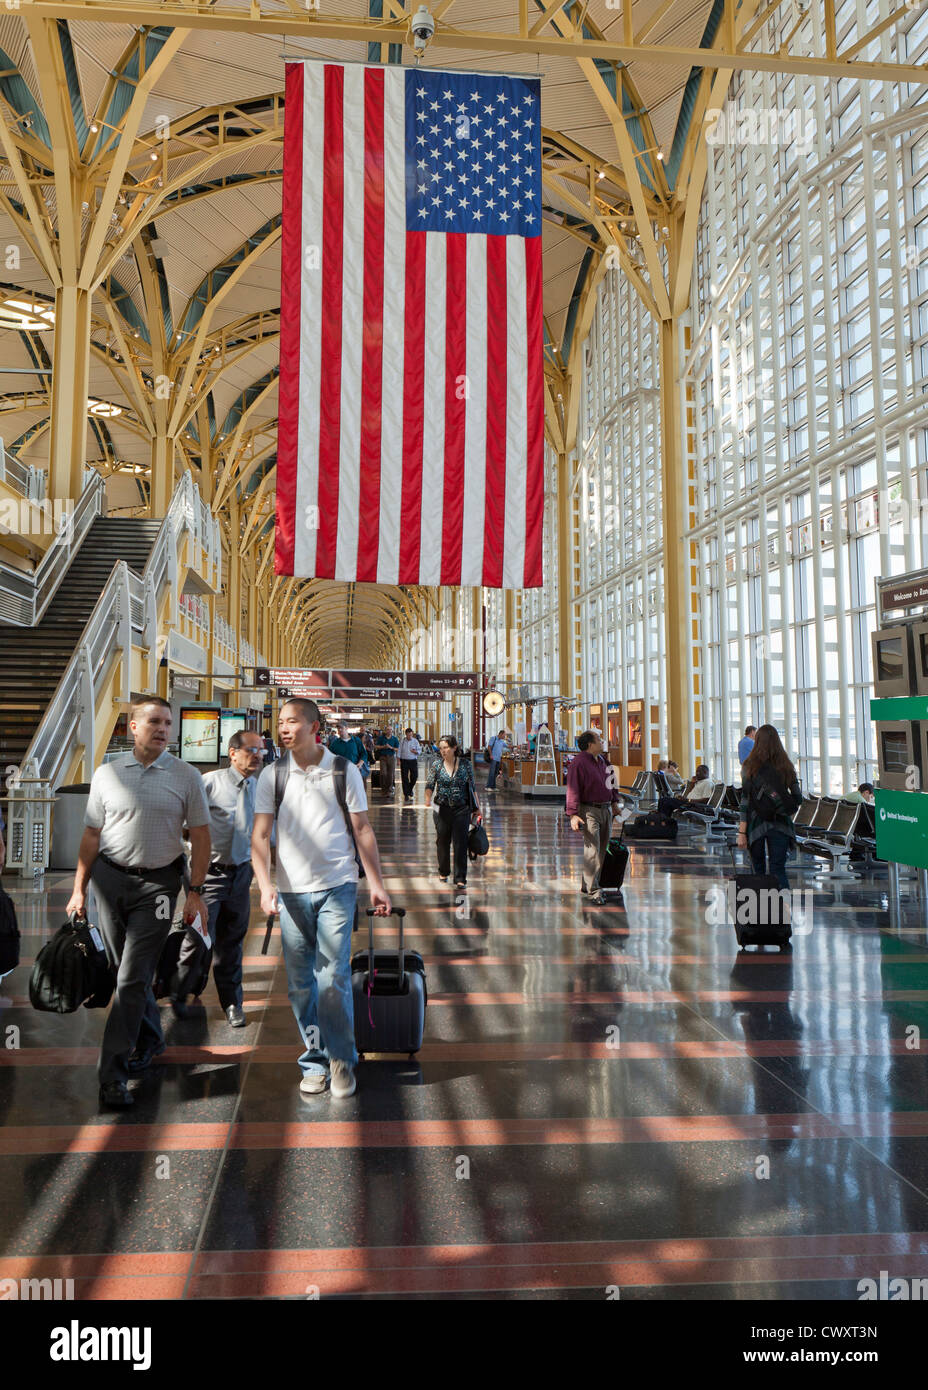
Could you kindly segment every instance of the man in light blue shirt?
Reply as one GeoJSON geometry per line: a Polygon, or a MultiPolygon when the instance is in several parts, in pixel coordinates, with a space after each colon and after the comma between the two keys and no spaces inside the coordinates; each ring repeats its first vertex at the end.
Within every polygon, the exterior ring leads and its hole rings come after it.
{"type": "MultiPolygon", "coordinates": [[[[256,731],[236,731],[229,740],[229,766],[206,773],[203,778],[210,815],[212,857],[202,896],[209,914],[205,926],[212,941],[214,978],[220,1002],[231,1027],[245,1027],[246,1020],[243,1008],[242,973],[243,944],[250,920],[250,887],[252,880],[251,848],[257,775],[265,765],[265,742],[256,731]]],[[[197,956],[198,942],[189,929],[179,955],[172,1006],[177,1017],[187,1017],[186,980],[197,956]]]]}
{"type": "Polygon", "coordinates": [[[754,745],[754,736],[756,732],[756,726],[748,725],[745,730],[744,735],[738,743],[738,755],[739,763],[743,765],[753,749],[754,745]]]}
{"type": "Polygon", "coordinates": [[[490,770],[487,785],[487,790],[494,790],[501,763],[501,758],[508,748],[507,737],[507,730],[501,730],[491,741],[488,747],[490,762],[490,770]]]}

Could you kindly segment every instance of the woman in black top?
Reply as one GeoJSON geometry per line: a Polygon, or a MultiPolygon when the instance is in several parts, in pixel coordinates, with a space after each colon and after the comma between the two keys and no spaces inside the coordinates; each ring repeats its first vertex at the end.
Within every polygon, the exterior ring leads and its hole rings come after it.
{"type": "Polygon", "coordinates": [[[472,812],[478,808],[471,760],[464,757],[456,739],[451,735],[441,738],[438,746],[440,757],[431,764],[426,780],[425,801],[427,807],[435,802],[434,821],[436,830],[439,878],[446,883],[450,872],[450,850],[453,843],[454,855],[455,887],[466,887],[467,865],[467,842],[472,812]]]}
{"type": "Polygon", "coordinates": [[[792,818],[802,799],[795,769],[784,749],[775,728],[767,723],[757,730],[753,749],[742,767],[742,791],[737,846],[750,849],[755,874],[770,873],[776,877],[780,888],[790,889],[785,870],[786,857],[790,846],[796,839],[792,818]]]}

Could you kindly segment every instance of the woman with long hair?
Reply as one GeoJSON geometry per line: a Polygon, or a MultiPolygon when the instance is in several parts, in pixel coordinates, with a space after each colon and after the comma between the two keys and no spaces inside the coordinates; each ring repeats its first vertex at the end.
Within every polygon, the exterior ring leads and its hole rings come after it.
{"type": "Polygon", "coordinates": [[[785,867],[789,847],[796,839],[792,818],[802,799],[796,771],[783,746],[776,729],[767,723],[756,730],[754,746],[742,767],[742,789],[737,847],[750,850],[755,874],[774,874],[781,889],[790,889],[785,867]]]}
{"type": "Polygon", "coordinates": [[[467,842],[472,812],[479,812],[471,759],[465,757],[455,737],[449,735],[441,738],[438,745],[439,756],[430,766],[427,777],[425,793],[426,808],[435,802],[434,819],[436,834],[439,878],[446,883],[450,873],[451,847],[454,851],[454,887],[466,888],[467,866],[467,842]]]}

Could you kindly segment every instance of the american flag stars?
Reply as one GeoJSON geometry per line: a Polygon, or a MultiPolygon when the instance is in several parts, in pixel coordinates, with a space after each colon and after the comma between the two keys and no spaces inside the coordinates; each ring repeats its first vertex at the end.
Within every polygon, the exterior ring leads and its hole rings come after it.
{"type": "Polygon", "coordinates": [[[407,225],[408,229],[505,235],[537,236],[540,231],[540,84],[533,80],[484,75],[476,79],[455,74],[422,72],[408,75],[406,92],[407,166],[407,225]]]}

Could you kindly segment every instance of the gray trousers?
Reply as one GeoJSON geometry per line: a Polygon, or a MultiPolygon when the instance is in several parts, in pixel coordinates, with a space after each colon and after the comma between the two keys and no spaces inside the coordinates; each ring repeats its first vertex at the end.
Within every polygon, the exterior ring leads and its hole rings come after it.
{"type": "Polygon", "coordinates": [[[613,818],[612,803],[579,803],[576,813],[584,820],[583,837],[584,845],[582,884],[590,894],[595,893],[599,891],[599,877],[609,843],[613,818]]]}
{"type": "Polygon", "coordinates": [[[98,1068],[100,1084],[129,1080],[128,1061],[130,1052],[163,1042],[160,1014],[151,986],[163,945],[171,928],[174,909],[182,881],[182,870],[168,865],[145,880],[123,873],[98,858],[93,865],[92,875],[99,922],[109,958],[117,973],[116,988],[104,1031],[98,1068]]]}

